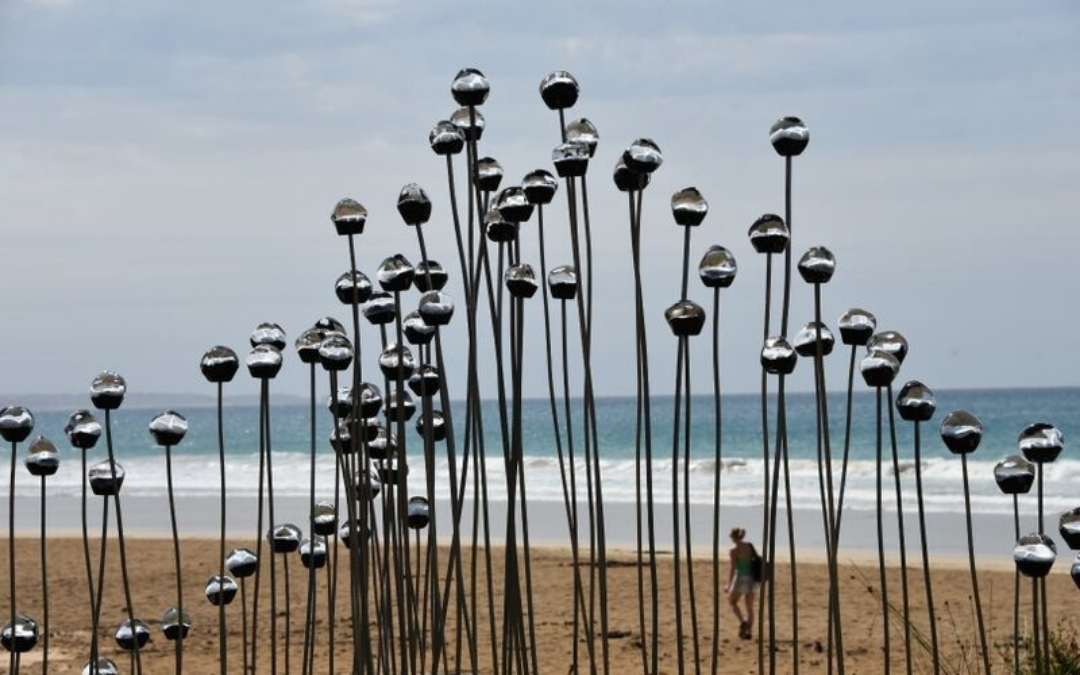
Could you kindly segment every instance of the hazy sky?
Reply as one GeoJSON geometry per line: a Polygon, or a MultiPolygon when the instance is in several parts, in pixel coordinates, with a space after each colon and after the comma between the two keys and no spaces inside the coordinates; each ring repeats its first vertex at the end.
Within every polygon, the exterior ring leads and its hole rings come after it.
{"type": "MultiPolygon", "coordinates": [[[[435,201],[435,216],[426,228],[431,255],[449,266],[455,260],[444,164],[427,146],[429,128],[455,110],[448,85],[460,67],[480,67],[492,83],[482,152],[500,160],[510,183],[549,162],[558,138],[557,118],[538,98],[538,82],[552,69],[568,69],[581,82],[581,99],[568,118],[588,116],[602,136],[589,181],[597,260],[597,382],[600,393],[633,393],[631,277],[626,203],[610,182],[615,159],[635,137],[653,137],[666,160],[645,195],[644,233],[655,390],[671,391],[672,340],[662,310],[678,298],[682,237],[668,212],[671,193],[693,184],[706,195],[712,210],[692,239],[692,266],[713,242],[733,250],[740,274],[723,299],[724,383],[735,392],[757,387],[765,264],[749,247],[746,230],[757,215],[783,211],[783,163],[767,143],[768,128],[780,115],[800,115],[811,128],[811,145],[795,164],[794,246],[796,258],[811,245],[827,245],[838,258],[838,273],[823,295],[829,325],[850,306],[866,307],[912,343],[901,379],[919,378],[934,387],[1078,385],[1075,361],[1080,227],[1074,215],[1080,137],[1073,124],[1080,99],[1080,12],[1075,2],[929,1],[869,5],[851,2],[548,2],[544,3],[308,1],[6,0],[0,3],[0,224],[3,294],[0,389],[6,404],[27,393],[80,393],[103,368],[121,372],[133,391],[212,393],[197,369],[203,351],[220,342],[246,355],[248,334],[259,321],[278,321],[293,338],[322,315],[348,316],[332,294],[333,281],[348,267],[347,249],[327,217],[338,198],[356,197],[372,214],[359,244],[360,268],[372,275],[381,258],[399,251],[418,261],[415,239],[393,208],[401,185],[416,181],[435,201]]],[[[547,218],[552,264],[567,262],[565,197],[561,192],[547,218]]],[[[277,391],[306,392],[307,372],[290,348],[277,391]]],[[[796,279],[792,324],[812,319],[811,292],[796,279]]],[[[540,339],[533,332],[528,392],[543,393],[540,339]]],[[[524,226],[526,260],[537,262],[534,224],[524,226]]],[[[842,387],[847,353],[833,357],[831,383],[842,387]]],[[[711,309],[711,296],[693,278],[690,296],[711,309]]],[[[701,337],[694,369],[707,366],[707,337],[701,337]]],[[[255,390],[244,370],[229,393],[255,390]]],[[[806,388],[810,368],[800,365],[798,386],[806,388]]],[[[451,334],[451,350],[460,354],[460,335],[451,334]]],[[[538,329],[538,297],[529,324],[538,329]]],[[[449,289],[461,299],[456,275],[449,289]]]]}

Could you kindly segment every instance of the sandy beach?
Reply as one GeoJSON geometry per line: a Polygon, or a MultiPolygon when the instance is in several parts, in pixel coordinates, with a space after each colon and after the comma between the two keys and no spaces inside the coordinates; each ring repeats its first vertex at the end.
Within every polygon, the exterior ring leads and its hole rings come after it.
{"type": "MultiPolygon", "coordinates": [[[[48,567],[51,607],[49,660],[51,672],[75,672],[86,663],[90,645],[88,589],[81,540],[64,535],[48,541],[48,567]]],[[[828,572],[820,557],[811,555],[797,564],[799,640],[793,643],[790,565],[776,563],[776,656],[779,672],[791,672],[796,651],[804,672],[820,672],[826,668],[828,572]]],[[[547,546],[532,549],[532,574],[537,656],[542,673],[573,673],[572,562],[569,549],[547,546]]],[[[883,673],[884,630],[876,556],[861,552],[842,557],[839,571],[845,660],[849,673],[883,673]]],[[[150,624],[154,636],[141,655],[144,673],[174,673],[174,646],[160,632],[160,614],[175,601],[172,546],[169,539],[142,537],[126,541],[136,616],[150,624]]],[[[964,559],[952,557],[934,561],[932,574],[942,661],[958,672],[979,667],[979,656],[969,573],[964,559]]],[[[186,537],[182,543],[184,601],[193,618],[193,630],[184,644],[184,673],[218,673],[218,611],[203,598],[203,584],[218,568],[218,542],[212,538],[186,537]]],[[[638,614],[636,553],[626,549],[608,552],[607,573],[611,672],[619,673],[643,672],[638,614]]],[[[1011,668],[1013,571],[999,560],[980,566],[979,579],[993,668],[1011,668]]],[[[306,572],[295,557],[291,558],[290,633],[285,632],[285,600],[278,599],[278,672],[286,672],[286,638],[289,670],[301,673],[306,572]]],[[[117,540],[109,538],[100,653],[115,660],[124,672],[131,672],[128,655],[119,650],[111,637],[116,626],[126,617],[117,540]]],[[[708,557],[704,556],[693,565],[700,671],[711,672],[714,601],[718,598],[708,557]]],[[[758,642],[739,640],[736,624],[721,596],[718,673],[758,672],[758,642]]],[[[678,673],[671,551],[660,555],[658,592],[661,600],[660,673],[678,673]]],[[[39,543],[24,535],[17,540],[19,608],[42,620],[39,543]]],[[[908,577],[911,617],[911,652],[917,671],[929,669],[931,654],[919,641],[929,639],[922,569],[909,561],[908,577]]],[[[1072,615],[1070,598],[1076,593],[1063,555],[1048,579],[1051,626],[1072,615]]],[[[338,607],[335,672],[348,672],[352,652],[346,595],[348,579],[343,574],[338,607]]],[[[320,603],[316,624],[315,673],[330,673],[326,611],[326,573],[318,577],[320,603]]],[[[269,575],[264,567],[259,628],[259,672],[270,672],[269,575]]],[[[240,596],[228,609],[228,673],[242,672],[240,596]]],[[[904,627],[896,615],[890,625],[892,668],[905,668],[904,627]]],[[[684,672],[692,671],[694,659],[690,608],[684,604],[684,672]]],[[[890,600],[897,611],[902,607],[900,567],[891,564],[886,578],[890,600]]],[[[42,642],[22,658],[21,673],[41,673],[42,642]]],[[[1026,635],[1030,626],[1030,580],[1022,580],[1021,633],[1026,635]]],[[[497,549],[492,556],[497,589],[503,576],[503,552],[497,549]]],[[[479,672],[490,672],[490,649],[481,642],[479,672]]],[[[487,626],[486,601],[481,593],[477,618],[487,626]]],[[[8,545],[0,546],[0,569],[7,570],[8,545]]],[[[279,593],[284,591],[283,562],[277,561],[279,593]]],[[[228,541],[227,547],[254,545],[250,539],[228,541]]],[[[720,570],[721,584],[727,579],[726,560],[720,570]]],[[[585,644],[579,643],[582,662],[586,659],[585,644]]],[[[688,578],[682,575],[685,604],[688,578]]],[[[99,548],[92,546],[96,569],[99,548]]],[[[587,581],[588,566],[579,566],[587,581]]],[[[5,657],[0,672],[8,672],[5,657]]]]}

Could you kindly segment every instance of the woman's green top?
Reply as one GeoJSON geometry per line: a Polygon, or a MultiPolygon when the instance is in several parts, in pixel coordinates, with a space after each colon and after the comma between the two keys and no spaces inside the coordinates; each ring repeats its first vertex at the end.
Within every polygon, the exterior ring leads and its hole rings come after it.
{"type": "Polygon", "coordinates": [[[751,557],[747,556],[739,559],[736,562],[736,571],[738,576],[751,576],[751,557]]]}

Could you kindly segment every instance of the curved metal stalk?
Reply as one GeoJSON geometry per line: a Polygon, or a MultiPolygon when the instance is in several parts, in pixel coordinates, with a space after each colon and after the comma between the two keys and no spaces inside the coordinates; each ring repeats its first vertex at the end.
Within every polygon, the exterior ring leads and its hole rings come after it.
{"type": "Polygon", "coordinates": [[[107,554],[109,500],[106,496],[102,498],[102,511],[100,544],[98,564],[97,586],[92,604],[93,612],[91,628],[91,652],[95,655],[91,662],[91,675],[97,675],[97,654],[99,650],[98,630],[100,626],[101,599],[103,596],[105,569],[107,554]]]}
{"type": "Polygon", "coordinates": [[[12,648],[9,653],[9,673],[18,673],[18,651],[14,649],[15,641],[16,620],[18,615],[17,606],[16,581],[15,517],[15,483],[17,459],[17,443],[12,441],[10,468],[8,510],[8,546],[10,615],[11,637],[12,648]]]}
{"type": "Polygon", "coordinates": [[[183,624],[184,618],[182,568],[180,545],[176,516],[175,499],[173,485],[171,446],[165,445],[166,463],[167,491],[168,496],[170,519],[173,542],[176,580],[177,606],[178,615],[181,623],[178,637],[174,642],[176,675],[181,675],[183,671],[183,643],[185,636],[185,632],[183,624]]]}
{"type": "Polygon", "coordinates": [[[50,617],[50,601],[48,583],[47,527],[46,492],[45,476],[42,476],[40,486],[40,551],[42,574],[43,624],[46,629],[43,633],[43,646],[42,675],[48,675],[49,667],[49,651],[50,641],[49,637],[50,617]]]}
{"type": "Polygon", "coordinates": [[[890,606],[888,598],[888,593],[884,544],[884,535],[883,478],[882,474],[883,456],[883,411],[882,404],[883,392],[881,387],[875,387],[876,403],[876,459],[875,463],[876,471],[876,518],[879,574],[882,609],[883,655],[883,674],[888,675],[891,671],[890,626],[890,606]]]}
{"type": "MultiPolygon", "coordinates": [[[[1044,668],[1049,672],[1050,666],[1050,647],[1048,615],[1048,602],[1046,584],[1046,576],[1036,578],[1036,586],[1039,597],[1037,603],[1040,609],[1040,622],[1041,626],[1043,659],[1044,668]]],[[[1044,523],[1044,479],[1043,462],[1038,462],[1037,467],[1037,495],[1038,531],[1041,535],[1045,532],[1044,523]]],[[[1036,649],[1040,643],[1036,642],[1036,649]]],[[[986,672],[989,673],[989,665],[986,672]]]]}
{"type": "MultiPolygon", "coordinates": [[[[783,469],[785,485],[785,501],[787,510],[788,532],[790,559],[790,573],[792,588],[792,675],[799,675],[800,664],[799,649],[798,612],[794,598],[797,598],[797,571],[791,498],[786,427],[786,400],[782,387],[778,392],[778,418],[783,416],[785,428],[778,441],[783,449],[783,469]]],[[[792,256],[792,248],[794,235],[792,213],[792,156],[785,156],[785,220],[789,234],[789,240],[784,253],[784,279],[780,334],[784,336],[788,335],[788,323],[790,303],[792,256]]],[[[780,424],[778,420],[778,435],[781,435],[779,428],[780,424]]]]}
{"type": "Polygon", "coordinates": [[[848,466],[850,453],[853,410],[854,375],[855,371],[857,345],[851,345],[846,394],[845,432],[840,481],[837,500],[836,519],[834,527],[833,539],[835,546],[839,545],[842,518],[848,466]]]}
{"type": "MultiPolygon", "coordinates": [[[[122,582],[129,621],[134,627],[134,606],[132,599],[128,569],[123,524],[123,519],[118,488],[113,495],[113,500],[115,504],[117,527],[117,534],[121,564],[122,582]]],[[[116,485],[116,465],[113,448],[110,410],[105,409],[105,429],[110,470],[112,482],[116,485]]],[[[137,675],[142,673],[140,648],[136,640],[133,651],[134,669],[137,675]]],[[[99,593],[98,604],[100,609],[101,597],[99,593]]]]}
{"type": "MultiPolygon", "coordinates": [[[[353,484],[356,466],[350,467],[346,460],[341,460],[346,462],[345,467],[354,471],[345,473],[347,510],[350,526],[359,536],[351,536],[349,541],[350,607],[354,628],[352,637],[353,645],[353,672],[374,675],[375,667],[371,647],[371,622],[369,614],[369,546],[368,531],[373,529],[373,521],[369,521],[369,503],[357,510],[353,484]],[[359,630],[354,629],[359,620],[359,630]]],[[[359,393],[362,380],[362,345],[359,324],[359,288],[354,284],[350,305],[352,324],[354,354],[352,374],[352,391],[354,395],[354,427],[352,431],[354,463],[365,470],[369,469],[367,444],[359,438],[359,393]]],[[[354,236],[348,235],[348,247],[350,272],[354,277],[358,273],[354,236]]]]}
{"type": "MultiPolygon", "coordinates": [[[[778,510],[780,475],[783,454],[787,451],[784,444],[786,437],[786,407],[780,404],[777,411],[777,436],[775,440],[775,456],[773,461],[769,505],[766,510],[769,520],[767,527],[768,535],[766,560],[776,561],[776,522],[778,510]]],[[[768,626],[769,674],[776,675],[776,600],[772,578],[767,578],[768,586],[768,626]]],[[[786,377],[782,374],[778,378],[778,399],[784,397],[786,377]]]]}
{"type": "MultiPolygon", "coordinates": [[[[314,360],[309,366],[309,416],[310,420],[309,477],[309,515],[308,530],[313,554],[315,539],[315,504],[316,444],[316,364],[314,360]]],[[[316,568],[313,563],[308,566],[308,582],[305,609],[304,638],[301,667],[302,675],[309,675],[309,657],[313,650],[315,626],[316,580],[316,568]]]]}
{"type": "MultiPolygon", "coordinates": [[[[269,395],[269,380],[264,378],[262,392],[260,422],[263,427],[262,436],[264,440],[264,449],[266,476],[268,521],[270,529],[276,527],[275,504],[274,499],[272,451],[269,395]]],[[[272,549],[270,559],[270,611],[271,625],[270,629],[271,651],[271,673],[276,675],[278,671],[278,655],[277,604],[278,598],[276,578],[276,565],[272,549]]],[[[264,531],[260,529],[260,544],[265,535],[264,531]]],[[[257,663],[253,658],[253,664],[257,663]]]]}
{"type": "Polygon", "coordinates": [[[906,544],[903,503],[894,408],[892,404],[894,400],[891,384],[887,387],[889,407],[889,421],[896,502],[898,522],[898,538],[901,585],[906,675],[912,675],[911,628],[906,549],[906,544]]]}
{"type": "Polygon", "coordinates": [[[639,616],[642,626],[643,667],[645,675],[658,673],[660,632],[659,611],[659,583],[656,559],[655,522],[655,504],[653,492],[652,421],[649,364],[641,269],[641,244],[640,240],[642,190],[629,192],[631,239],[634,275],[636,347],[637,355],[637,406],[636,453],[637,479],[636,484],[637,504],[638,582],[640,599],[645,597],[642,570],[641,476],[642,444],[644,449],[645,510],[649,577],[650,603],[651,650],[645,650],[644,602],[639,616]]]}
{"type": "Polygon", "coordinates": [[[989,647],[986,641],[986,634],[976,569],[971,511],[967,458],[967,454],[961,454],[964,498],[970,573],[972,581],[973,597],[979,634],[980,648],[985,674],[990,675],[989,647]]]}
{"type": "Polygon", "coordinates": [[[81,448],[81,484],[80,515],[83,550],[89,593],[89,604],[93,629],[91,633],[90,652],[91,675],[97,675],[98,641],[96,627],[98,623],[98,608],[95,590],[92,561],[89,540],[87,509],[88,486],[87,471],[87,448],[81,448]]]}
{"type": "MultiPolygon", "coordinates": [[[[557,460],[559,464],[561,482],[568,527],[571,541],[572,571],[574,588],[573,611],[573,628],[571,634],[571,663],[578,663],[579,634],[581,615],[578,604],[584,602],[580,571],[578,564],[578,553],[576,507],[576,491],[571,491],[570,483],[574,481],[575,468],[572,459],[568,464],[564,454],[562,432],[559,417],[554,376],[554,362],[552,352],[550,305],[548,293],[541,291],[543,304],[545,349],[549,401],[557,460]]],[[[542,285],[546,283],[547,277],[546,251],[544,235],[543,204],[537,204],[540,271],[540,280],[542,285]]],[[[572,424],[568,409],[566,421],[568,439],[572,424]]],[[[565,301],[561,301],[563,313],[563,334],[565,338],[565,301]]],[[[564,353],[564,369],[566,362],[564,353]]]]}
{"type": "Polygon", "coordinates": [[[719,332],[720,322],[720,288],[716,287],[713,294],[712,345],[712,376],[713,384],[715,461],[714,468],[712,541],[712,583],[715,590],[713,594],[711,671],[711,675],[717,675],[719,664],[719,635],[721,619],[721,594],[717,591],[721,588],[720,573],[720,556],[721,476],[723,467],[722,460],[722,401],[721,397],[719,332]]]}
{"type": "MultiPolygon", "coordinates": [[[[790,476],[786,409],[786,391],[782,385],[778,390],[778,406],[777,443],[782,452],[779,459],[782,463],[783,471],[787,530],[790,562],[789,568],[791,587],[792,655],[792,675],[798,675],[800,662],[799,619],[797,601],[799,596],[797,579],[798,573],[795,540],[794,514],[790,476]]],[[[772,559],[776,560],[774,550],[772,559]]]]}
{"type": "Polygon", "coordinates": [[[284,598],[285,610],[284,614],[285,626],[284,637],[285,641],[284,660],[285,666],[284,670],[286,675],[290,674],[291,616],[291,592],[290,583],[289,554],[282,555],[284,578],[284,598]]]}
{"type": "Polygon", "coordinates": [[[683,622],[680,551],[681,553],[679,494],[679,453],[681,417],[681,398],[683,389],[684,363],[687,346],[685,338],[679,338],[678,345],[675,387],[673,425],[672,480],[672,537],[675,626],[676,639],[675,648],[677,659],[677,672],[686,673],[685,657],[683,653],[684,631],[683,622]]]}
{"type": "Polygon", "coordinates": [[[816,332],[814,362],[818,428],[819,432],[818,457],[819,478],[824,474],[824,480],[821,485],[825,518],[825,538],[829,583],[828,647],[829,651],[828,670],[832,672],[834,661],[839,675],[845,675],[844,652],[840,618],[838,559],[838,548],[835,536],[835,525],[837,517],[834,495],[829,409],[825,374],[822,335],[821,284],[814,284],[814,309],[816,332]]]}
{"type": "Polygon", "coordinates": [[[935,612],[930,565],[922,482],[921,435],[921,424],[916,420],[914,427],[914,451],[916,486],[916,494],[918,502],[918,511],[923,569],[931,644],[931,651],[934,675],[940,675],[940,657],[938,645],[937,625],[935,612]]]}
{"type": "MultiPolygon", "coordinates": [[[[1013,620],[1013,671],[1015,675],[1020,675],[1020,658],[1019,654],[1020,642],[1020,573],[1019,568],[1014,568],[1013,620]]],[[[1018,494],[1014,492],[1012,496],[1013,505],[1014,539],[1020,541],[1020,526],[1018,494]]]]}
{"type": "MultiPolygon", "coordinates": [[[[764,502],[762,530],[763,546],[771,561],[775,547],[774,542],[771,492],[770,471],[770,448],[768,390],[768,373],[763,367],[761,371],[760,384],[760,395],[763,474],[763,494],[766,498],[764,502]]],[[[766,643],[761,637],[764,633],[766,614],[769,618],[769,627],[770,675],[775,675],[775,659],[773,647],[775,640],[774,612],[775,608],[772,579],[766,579],[763,590],[758,597],[757,629],[758,641],[758,673],[764,673],[766,643]]],[[[764,301],[763,340],[770,338],[770,332],[773,254],[767,254],[766,259],[766,272],[764,301]]]]}
{"type": "MultiPolygon", "coordinates": [[[[226,528],[226,482],[223,410],[223,383],[217,382],[217,391],[216,409],[217,417],[217,430],[219,454],[220,507],[219,563],[219,581],[223,582],[226,573],[225,554],[226,528]]],[[[227,626],[226,622],[225,603],[219,599],[218,606],[219,658],[220,675],[228,675],[227,626]]],[[[246,645],[242,650],[246,657],[246,645]]],[[[248,671],[245,666],[244,672],[248,671]]]]}

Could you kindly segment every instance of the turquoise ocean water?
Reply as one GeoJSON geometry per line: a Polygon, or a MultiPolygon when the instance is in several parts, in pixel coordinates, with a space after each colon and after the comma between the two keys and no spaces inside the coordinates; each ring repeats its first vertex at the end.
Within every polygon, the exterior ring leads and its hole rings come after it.
{"type": "MultiPolygon", "coordinates": [[[[937,391],[938,411],[922,428],[924,494],[929,512],[963,513],[961,460],[947,451],[939,438],[939,424],[949,411],[964,409],[976,414],[984,425],[983,443],[969,458],[972,505],[977,514],[1011,513],[1012,500],[1000,494],[993,479],[993,466],[1006,455],[1017,452],[1017,435],[1030,422],[1050,422],[1064,432],[1067,450],[1045,470],[1046,513],[1053,516],[1080,505],[1080,493],[1074,488],[1080,478],[1080,459],[1068,445],[1080,425],[1080,388],[937,391]]],[[[712,397],[696,396],[691,403],[692,415],[688,495],[693,504],[712,504],[715,471],[721,473],[721,505],[754,506],[763,502],[763,455],[760,403],[758,395],[726,395],[722,401],[722,444],[716,445],[712,397]]],[[[634,397],[598,399],[599,443],[604,500],[609,503],[632,503],[635,497],[638,454],[634,397]]],[[[165,457],[146,429],[157,409],[121,408],[112,414],[115,455],[127,472],[124,493],[150,497],[164,494],[166,487],[165,457]]],[[[275,492],[279,495],[307,496],[311,479],[311,406],[279,403],[272,408],[271,437],[275,492]]],[[[204,407],[177,410],[191,423],[187,438],[173,450],[174,488],[178,494],[199,497],[219,494],[216,410],[204,407]]],[[[548,401],[536,398],[523,404],[526,487],[530,502],[562,502],[563,482],[548,401]]],[[[802,393],[788,396],[789,452],[792,502],[796,509],[817,509],[820,502],[813,395],[802,393]]],[[[873,394],[864,389],[855,395],[845,509],[872,510],[875,504],[877,477],[876,405],[873,394]]],[[[230,495],[254,495],[258,489],[258,409],[252,406],[229,406],[225,410],[227,484],[230,495]]],[[[70,410],[35,411],[35,432],[53,440],[61,450],[61,468],[47,485],[51,494],[74,496],[81,490],[81,458],[62,433],[70,410]]],[[[673,464],[672,431],[673,399],[669,396],[653,398],[653,468],[657,500],[670,500],[673,464]]],[[[330,415],[321,397],[315,412],[315,470],[317,498],[332,496],[335,472],[330,444],[330,415]]],[[[488,486],[492,500],[505,500],[497,406],[489,401],[484,407],[488,486]]],[[[912,425],[896,417],[901,476],[907,501],[915,505],[912,425]]],[[[845,394],[836,392],[830,396],[831,451],[838,480],[844,448],[845,394]]],[[[410,422],[405,445],[411,470],[410,490],[424,494],[421,439],[410,422]]],[[[575,400],[574,441],[578,476],[583,475],[581,404],[575,400]]],[[[439,496],[447,496],[445,444],[439,444],[436,461],[439,496]]],[[[36,496],[39,483],[19,467],[15,494],[36,496]]],[[[884,427],[886,490],[893,489],[888,426],[884,427]]],[[[463,410],[454,410],[458,455],[462,454],[463,410]]],[[[91,464],[106,457],[104,438],[86,457],[91,464]]],[[[5,467],[10,457],[10,445],[0,452],[5,467]]],[[[685,468],[682,448],[678,452],[680,476],[685,468]]],[[[564,434],[562,439],[564,454],[569,450],[564,434]]],[[[8,494],[5,480],[0,493],[8,494]]]]}

